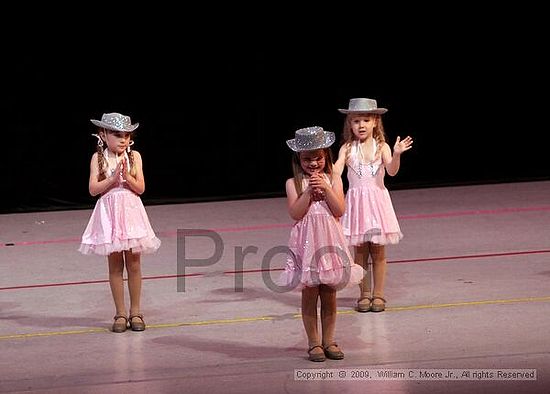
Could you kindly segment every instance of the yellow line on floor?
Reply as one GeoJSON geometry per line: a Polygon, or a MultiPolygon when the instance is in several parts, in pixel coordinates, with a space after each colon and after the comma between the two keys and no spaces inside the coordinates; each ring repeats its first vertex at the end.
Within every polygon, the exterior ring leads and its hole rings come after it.
{"type": "MultiPolygon", "coordinates": [[[[550,296],[546,296],[542,297],[530,297],[510,299],[473,301],[466,302],[462,302],[438,304],[417,305],[398,307],[387,307],[386,312],[415,310],[428,309],[436,309],[456,307],[466,306],[485,305],[507,304],[512,303],[539,302],[545,302],[550,301],[550,296]]],[[[339,311],[338,314],[349,314],[358,313],[354,310],[349,310],[345,311],[339,311]]]]}
{"type": "Polygon", "coordinates": [[[34,333],[20,334],[4,335],[0,336],[0,340],[5,339],[18,339],[27,338],[42,337],[46,337],[64,335],[70,335],[79,334],[90,333],[111,332],[106,328],[96,328],[92,329],[72,330],[66,331],[50,332],[34,333]]]}
{"type": "Polygon", "coordinates": [[[227,324],[249,322],[255,321],[272,320],[276,320],[276,317],[268,316],[262,316],[260,317],[242,318],[228,319],[212,320],[192,322],[162,324],[148,325],[147,328],[167,328],[189,326],[200,326],[222,324],[227,324]]]}
{"type": "MultiPolygon", "coordinates": [[[[419,305],[398,307],[387,307],[386,312],[409,311],[414,310],[451,308],[466,306],[489,305],[534,302],[546,302],[550,301],[550,296],[542,297],[530,297],[509,299],[476,301],[436,304],[419,305]]],[[[220,325],[261,321],[268,321],[279,320],[280,318],[276,316],[258,316],[258,317],[223,319],[176,323],[156,324],[147,325],[148,329],[168,328],[194,326],[220,325]]],[[[110,332],[109,328],[91,328],[93,329],[72,330],[64,331],[33,333],[4,335],[0,335],[0,340],[33,338],[38,337],[49,337],[54,336],[110,332]]],[[[358,314],[355,310],[338,311],[338,314],[358,314]]],[[[293,314],[292,318],[300,318],[302,314],[293,314]]]]}

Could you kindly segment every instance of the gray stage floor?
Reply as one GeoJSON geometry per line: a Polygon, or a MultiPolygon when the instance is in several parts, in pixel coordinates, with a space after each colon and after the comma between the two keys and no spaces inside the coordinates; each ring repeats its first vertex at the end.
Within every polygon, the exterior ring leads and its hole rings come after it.
{"type": "Polygon", "coordinates": [[[149,328],[144,332],[109,333],[114,310],[107,280],[107,263],[103,257],[83,256],[76,251],[91,210],[0,215],[0,392],[81,393],[330,393],[550,393],[550,181],[409,190],[390,192],[405,236],[400,245],[388,246],[387,309],[384,313],[355,313],[356,287],[338,292],[337,339],[346,355],[345,360],[314,363],[307,360],[305,335],[300,316],[300,293],[274,293],[268,283],[278,275],[285,259],[281,254],[268,255],[287,243],[291,224],[283,198],[156,206],[147,206],[150,219],[163,243],[157,254],[143,256],[143,311],[149,328]],[[177,229],[212,230],[222,239],[217,243],[207,236],[189,235],[180,245],[180,260],[203,259],[182,270],[177,269],[177,229]],[[531,371],[535,377],[506,377],[500,372],[531,371]],[[313,369],[326,373],[314,375],[317,380],[299,380],[313,369]],[[220,259],[210,258],[219,251],[220,259]]]}

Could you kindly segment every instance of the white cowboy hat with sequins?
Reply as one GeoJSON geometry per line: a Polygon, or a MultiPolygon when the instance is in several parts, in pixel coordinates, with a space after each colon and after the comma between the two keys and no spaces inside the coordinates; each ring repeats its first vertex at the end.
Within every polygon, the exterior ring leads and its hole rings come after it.
{"type": "Polygon", "coordinates": [[[382,114],[388,111],[386,108],[381,108],[377,107],[377,101],[373,99],[365,98],[353,98],[349,100],[349,105],[348,109],[339,109],[339,112],[347,114],[351,113],[352,114],[371,113],[378,114],[382,114]]]}
{"type": "Polygon", "coordinates": [[[318,126],[309,127],[300,129],[295,132],[295,138],[286,141],[287,144],[293,151],[297,152],[321,149],[329,147],[335,142],[335,134],[332,132],[323,130],[323,128],[318,126]]]}
{"type": "Polygon", "coordinates": [[[93,124],[100,127],[111,130],[123,132],[131,132],[135,130],[139,125],[139,123],[131,124],[131,117],[123,115],[119,113],[103,113],[101,120],[90,119],[93,124]]]}

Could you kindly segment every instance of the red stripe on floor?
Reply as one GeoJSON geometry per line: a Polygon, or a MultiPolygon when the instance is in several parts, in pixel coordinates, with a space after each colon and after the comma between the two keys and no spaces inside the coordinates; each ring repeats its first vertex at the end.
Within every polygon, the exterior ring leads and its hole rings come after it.
{"type": "MultiPolygon", "coordinates": [[[[539,254],[550,253],[550,249],[542,249],[544,250],[519,251],[496,253],[491,253],[471,255],[445,256],[411,259],[396,260],[388,261],[388,263],[410,263],[449,260],[498,257],[520,255],[539,254]]],[[[108,283],[107,279],[101,280],[58,283],[43,284],[25,285],[6,287],[0,288],[0,290],[15,290],[31,288],[53,287],[88,284],[103,283],[108,283]]],[[[196,274],[173,275],[144,276],[142,280],[159,279],[165,279],[181,277],[203,277],[210,276],[206,273],[194,273],[196,274]]],[[[223,274],[239,274],[265,272],[281,271],[283,268],[274,268],[272,269],[259,269],[236,271],[224,271],[223,274]]]]}
{"type": "MultiPolygon", "coordinates": [[[[489,215],[523,212],[550,211],[550,206],[541,206],[537,207],[517,208],[508,208],[485,210],[479,210],[463,211],[426,214],[404,215],[398,215],[399,220],[407,220],[451,217],[481,215],[489,215]]],[[[269,224],[252,226],[206,229],[196,229],[198,235],[205,231],[211,231],[220,233],[253,231],[266,230],[291,227],[294,223],[286,223],[282,224],[269,224]]],[[[22,246],[39,245],[61,243],[76,243],[80,242],[81,238],[72,238],[68,239],[60,239],[36,241],[27,241],[7,242],[0,244],[0,248],[5,247],[22,246]]],[[[166,231],[157,233],[162,237],[177,237],[177,231],[166,231]]]]}

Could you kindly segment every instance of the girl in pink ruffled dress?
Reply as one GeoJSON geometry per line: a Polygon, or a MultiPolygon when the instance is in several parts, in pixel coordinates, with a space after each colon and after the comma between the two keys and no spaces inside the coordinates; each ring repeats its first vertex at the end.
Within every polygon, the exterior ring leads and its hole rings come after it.
{"type": "Polygon", "coordinates": [[[384,287],[386,267],[385,244],[397,244],[403,236],[401,232],[388,190],[384,184],[385,171],[392,176],[396,175],[400,167],[400,155],[412,147],[413,139],[408,136],[402,140],[397,136],[392,155],[390,146],[386,143],[381,115],[388,110],[384,108],[378,108],[376,100],[365,98],[355,98],[350,100],[348,109],[339,109],[340,112],[347,114],[344,125],[343,134],[344,142],[339,151],[338,159],[334,166],[335,173],[341,175],[346,165],[349,186],[346,196],[346,209],[342,219],[342,227],[350,246],[354,248],[355,262],[368,271],[360,285],[360,296],[357,303],[357,310],[361,312],[380,312],[385,310],[384,287]],[[372,294],[370,282],[369,255],[373,262],[372,277],[372,294]]]}
{"type": "Polygon", "coordinates": [[[336,291],[348,285],[360,283],[364,273],[362,268],[354,263],[350,253],[338,219],[344,212],[344,194],[340,176],[333,176],[330,146],[335,140],[334,133],[325,131],[320,127],[310,127],[296,131],[294,139],[287,141],[288,146],[296,153],[293,158],[293,167],[294,177],[286,181],[286,190],[289,214],[296,222],[292,228],[289,243],[290,255],[285,268],[279,279],[278,284],[286,288],[302,289],[302,319],[308,339],[310,361],[323,361],[327,358],[336,359],[344,359],[344,354],[334,340],[337,307],[336,302],[336,291]],[[321,299],[321,313],[322,343],[319,336],[317,306],[318,299],[321,299]]]}
{"type": "Polygon", "coordinates": [[[140,123],[131,124],[130,117],[117,113],[105,113],[100,121],[91,119],[93,124],[99,127],[98,134],[94,134],[98,139],[97,152],[93,154],[90,165],[89,191],[92,196],[100,195],[83,235],[79,251],[84,254],[106,255],[108,260],[110,286],[116,309],[112,331],[124,333],[129,325],[133,331],[144,331],[145,323],[140,310],[140,303],[142,283],[140,253],[152,253],[158,249],[161,242],[155,235],[140,197],[145,189],[141,155],[137,151],[131,150],[133,132],[140,123]],[[130,299],[129,315],[126,313],[123,276],[124,266],[127,270],[130,299]]]}

